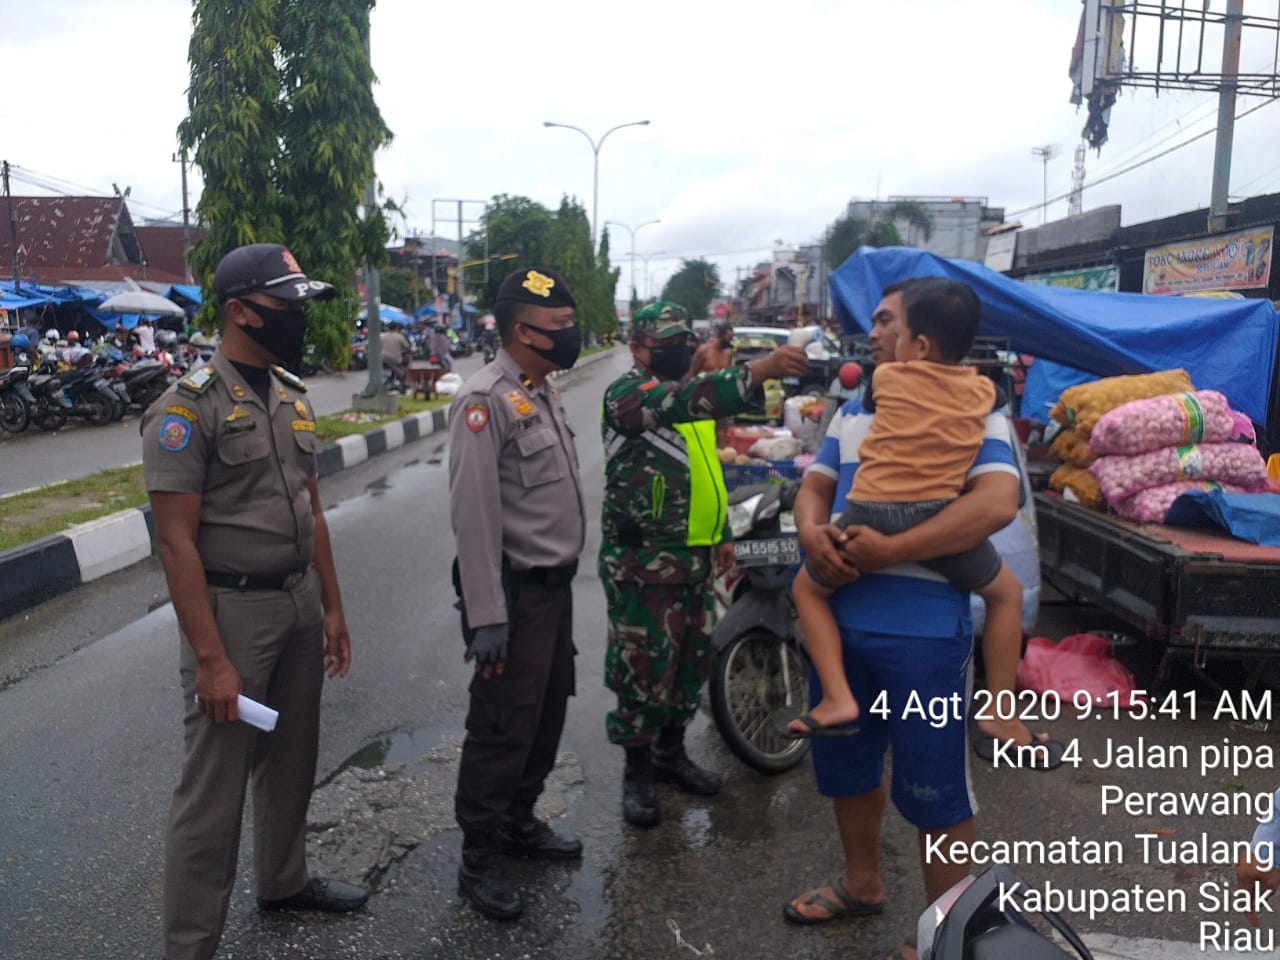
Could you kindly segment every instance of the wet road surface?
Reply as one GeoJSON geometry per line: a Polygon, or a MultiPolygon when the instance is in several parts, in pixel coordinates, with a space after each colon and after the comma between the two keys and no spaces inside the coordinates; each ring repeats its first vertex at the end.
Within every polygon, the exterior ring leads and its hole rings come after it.
{"type": "MultiPolygon", "coordinates": [[[[527,905],[524,919],[508,926],[488,922],[455,896],[459,833],[452,819],[452,793],[470,669],[462,660],[448,570],[452,555],[443,436],[434,437],[332,478],[323,487],[356,652],[351,675],[326,685],[311,860],[316,868],[372,869],[373,896],[364,912],[352,917],[260,914],[254,907],[250,845],[245,842],[220,958],[309,958],[489,958],[653,960],[697,956],[810,959],[884,957],[914,925],[921,902],[914,832],[891,812],[883,835],[887,911],[880,917],[799,929],[782,922],[785,901],[840,874],[841,861],[828,804],[816,795],[808,766],[768,779],[736,761],[703,715],[689,735],[692,754],[726,774],[720,798],[690,798],[661,787],[664,822],[651,832],[627,828],[618,817],[622,754],[605,742],[603,726],[611,695],[602,687],[605,603],[595,569],[602,463],[597,418],[603,385],[625,365],[621,355],[577,374],[563,383],[570,418],[576,425],[588,506],[588,544],[576,584],[577,688],[543,813],[586,841],[581,864],[518,863],[513,867],[527,905]]],[[[164,821],[180,755],[176,632],[157,563],[151,561],[0,624],[0,956],[16,960],[159,957],[158,923],[164,821]]],[[[993,839],[1116,838],[1136,853],[1135,832],[1154,829],[1166,836],[1241,838],[1252,831],[1247,819],[1101,815],[1098,791],[1109,782],[1135,790],[1187,790],[1191,782],[1273,791],[1275,771],[1099,770],[1087,763],[1046,774],[973,766],[982,837],[993,839]]],[[[1132,721],[1060,719],[1040,724],[1065,741],[1078,737],[1084,758],[1102,757],[1108,738],[1199,745],[1229,740],[1258,748],[1276,737],[1220,721],[1156,718],[1135,729],[1132,721]]],[[[1227,868],[1133,863],[1020,867],[1027,880],[1083,888],[1153,885],[1189,889],[1229,874],[1227,868]]],[[[1113,913],[1071,918],[1079,930],[1195,940],[1200,914],[1113,913]]],[[[1096,614],[1066,608],[1046,611],[1045,632],[1054,636],[1099,624],[1096,614]]]]}

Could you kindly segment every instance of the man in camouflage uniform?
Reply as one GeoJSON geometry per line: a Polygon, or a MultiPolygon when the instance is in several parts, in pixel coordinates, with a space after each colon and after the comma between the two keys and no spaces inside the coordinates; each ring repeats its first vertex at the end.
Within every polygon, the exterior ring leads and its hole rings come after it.
{"type": "Polygon", "coordinates": [[[684,731],[697,709],[701,687],[710,671],[714,602],[710,576],[733,564],[727,526],[727,496],[716,448],[714,420],[744,410],[753,389],[766,379],[800,375],[808,365],[802,349],[786,346],[751,364],[688,378],[696,341],[681,306],[658,302],[635,314],[631,346],[636,367],[610,385],[605,394],[602,422],[606,472],[599,571],[606,594],[609,627],[605,669],[607,686],[618,695],[617,708],[606,717],[609,741],[626,748],[623,817],[635,826],[654,827],[660,819],[654,779],[669,781],[685,792],[711,796],[720,790],[720,776],[693,763],[684,749],[684,731]]]}

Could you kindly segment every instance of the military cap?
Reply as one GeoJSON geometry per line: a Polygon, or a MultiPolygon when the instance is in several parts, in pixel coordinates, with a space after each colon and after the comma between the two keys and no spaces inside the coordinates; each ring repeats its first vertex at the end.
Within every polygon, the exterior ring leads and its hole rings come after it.
{"type": "Polygon", "coordinates": [[[310,279],[305,275],[290,251],[281,244],[259,243],[239,247],[224,256],[216,269],[214,277],[214,291],[218,303],[257,292],[261,292],[286,301],[301,301],[333,298],[337,291],[332,284],[310,279]]]}
{"type": "Polygon", "coordinates": [[[553,271],[542,267],[532,267],[514,271],[506,277],[499,288],[495,303],[506,301],[552,308],[576,307],[576,302],[567,284],[562,277],[553,271]]]}
{"type": "Polygon", "coordinates": [[[687,311],[678,304],[661,301],[657,301],[636,312],[632,319],[632,338],[645,334],[655,338],[663,338],[675,336],[692,336],[693,332],[690,326],[687,311]]]}

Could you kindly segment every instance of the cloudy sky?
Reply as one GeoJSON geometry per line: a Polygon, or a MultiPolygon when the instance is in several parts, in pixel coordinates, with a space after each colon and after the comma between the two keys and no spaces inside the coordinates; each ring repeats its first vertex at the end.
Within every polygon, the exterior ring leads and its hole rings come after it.
{"type": "MultiPolygon", "coordinates": [[[[1080,11],[1078,0],[896,0],[874,3],[863,0],[656,0],[633,4],[567,0],[424,3],[414,0],[380,0],[373,15],[372,44],[379,105],[396,138],[376,162],[388,195],[405,204],[408,231],[456,236],[456,199],[483,201],[496,194],[524,195],[553,208],[568,193],[591,209],[593,153],[587,138],[573,130],[545,128],[544,121],[573,124],[596,138],[617,124],[649,119],[649,126],[619,128],[599,148],[599,218],[633,226],[657,219],[635,236],[640,293],[656,293],[684,256],[712,259],[726,280],[776,247],[815,240],[851,199],[902,194],[985,197],[1028,226],[1040,223],[1044,169],[1031,150],[1052,143],[1062,151],[1047,167],[1049,197],[1066,193],[1084,116],[1071,105],[1067,69],[1080,11]]],[[[191,4],[183,0],[5,0],[0,55],[9,95],[0,104],[0,157],[19,167],[14,193],[47,193],[28,181],[57,179],[66,192],[106,193],[129,186],[134,217],[176,215],[182,204],[174,131],[184,114],[191,4]]],[[[1086,159],[1086,183],[1213,127],[1217,97],[1207,93],[1125,91],[1112,112],[1110,143],[1086,159]]],[[[1120,202],[1126,224],[1206,206],[1209,198],[1213,135],[1084,193],[1085,208],[1120,202]]],[[[1280,107],[1270,103],[1236,124],[1232,196],[1280,191],[1280,107]]],[[[1241,69],[1273,71],[1273,39],[1245,44],[1241,69]]],[[[620,293],[629,286],[630,237],[615,226],[612,247],[623,268],[620,293]]],[[[1274,17],[1273,1],[1245,0],[1246,14],[1261,4],[1274,17]]],[[[1216,63],[1221,34],[1213,34],[1206,55],[1216,63]]],[[[1066,216],[1066,202],[1049,207],[1049,220],[1066,216]]],[[[1139,52],[1155,23],[1140,23],[1139,52]]],[[[1264,101],[1242,97],[1238,112],[1264,101]]]]}

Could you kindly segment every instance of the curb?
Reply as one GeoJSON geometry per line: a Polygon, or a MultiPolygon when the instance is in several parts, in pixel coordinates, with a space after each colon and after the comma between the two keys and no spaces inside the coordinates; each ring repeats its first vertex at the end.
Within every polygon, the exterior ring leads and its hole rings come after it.
{"type": "MultiPolygon", "coordinates": [[[[124,569],[155,554],[156,548],[149,504],[109,515],[0,553],[0,619],[6,618],[94,580],[124,569]]],[[[317,476],[322,479],[446,429],[447,407],[442,407],[393,421],[368,432],[345,437],[327,445],[317,453],[317,476]]],[[[610,350],[586,358],[569,371],[553,376],[553,380],[613,354],[610,350]]]]}
{"type": "MultiPolygon", "coordinates": [[[[0,554],[0,620],[104,576],[126,568],[155,554],[156,548],[149,504],[108,515],[0,554]]],[[[330,476],[377,456],[445,429],[447,409],[442,407],[403,418],[362,434],[345,437],[322,448],[317,455],[317,473],[320,478],[330,476]]]]}

